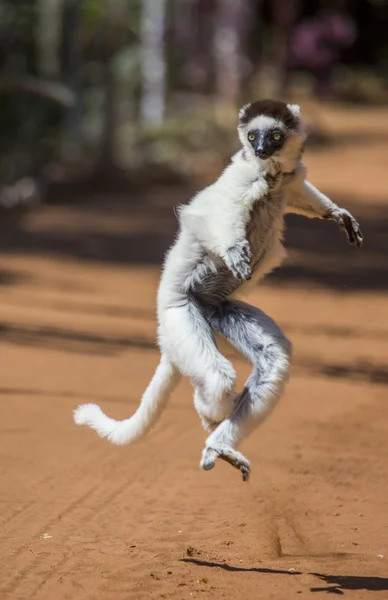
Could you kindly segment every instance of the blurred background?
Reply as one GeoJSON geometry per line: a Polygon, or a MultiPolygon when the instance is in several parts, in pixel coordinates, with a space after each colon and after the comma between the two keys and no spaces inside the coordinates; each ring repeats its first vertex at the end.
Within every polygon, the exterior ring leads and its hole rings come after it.
{"type": "Polygon", "coordinates": [[[330,131],[325,126],[326,110],[335,103],[362,106],[384,105],[388,97],[388,2],[383,0],[0,0],[0,112],[1,116],[0,179],[0,205],[4,211],[46,200],[58,200],[58,184],[93,183],[110,191],[125,186],[129,202],[138,185],[147,188],[152,184],[191,183],[202,185],[215,177],[236,147],[236,109],[245,102],[262,97],[276,97],[301,102],[307,119],[311,122],[310,144],[330,141],[330,131]]]}
{"type": "MultiPolygon", "coordinates": [[[[151,298],[154,293],[163,257],[177,230],[175,206],[188,201],[194,192],[215,179],[239,146],[236,132],[237,110],[245,103],[266,96],[300,103],[309,133],[306,158],[310,179],[339,204],[352,210],[360,221],[367,241],[363,252],[354,252],[334,224],[290,216],[285,240],[290,251],[286,264],[269,277],[264,286],[317,286],[339,291],[370,290],[379,292],[388,288],[386,240],[388,228],[386,178],[388,139],[388,0],[17,0],[0,0],[0,252],[6,263],[0,272],[0,288],[14,302],[13,292],[23,294],[27,280],[34,289],[32,270],[48,274],[33,258],[67,259],[75,269],[77,262],[133,268],[153,268],[151,298]]],[[[138,285],[127,273],[127,285],[132,289],[138,285]]]]}
{"type": "MultiPolygon", "coordinates": [[[[315,574],[315,591],[326,590],[319,578],[347,590],[388,590],[386,506],[387,495],[388,271],[388,0],[0,0],[0,450],[1,598],[79,598],[178,598],[201,591],[211,580],[210,597],[253,598],[261,588],[264,597],[285,597],[309,584],[279,568],[306,569],[315,574]],[[155,299],[162,260],[177,231],[176,207],[218,176],[238,147],[237,111],[244,103],[269,96],[299,103],[310,134],[304,157],[310,181],[357,217],[365,237],[363,250],[355,250],[333,222],[287,215],[285,263],[256,288],[246,300],[273,316],[294,344],[293,369],[285,397],[267,423],[243,446],[255,469],[247,492],[226,464],[207,474],[197,467],[205,437],[193,408],[190,384],[182,382],[157,427],[144,442],[125,448],[113,447],[72,422],[72,410],[81,402],[97,402],[114,419],[132,415],[159,359],[156,343],[155,299]],[[202,553],[202,565],[177,562],[186,549],[186,558],[202,553]],[[256,569],[259,561],[274,561],[274,571],[256,569]]],[[[239,358],[234,361],[241,386],[251,369],[239,358]]]]}
{"type": "MultiPolygon", "coordinates": [[[[162,259],[176,232],[175,206],[187,202],[195,191],[215,180],[239,146],[236,131],[237,111],[244,103],[269,96],[299,103],[309,131],[306,158],[310,179],[339,204],[352,210],[360,221],[367,242],[362,252],[355,252],[332,223],[289,216],[286,238],[290,256],[284,266],[269,277],[264,286],[318,286],[347,293],[356,290],[388,290],[387,241],[388,227],[386,177],[388,139],[388,0],[17,0],[0,0],[0,256],[7,262],[0,271],[0,289],[14,303],[13,293],[24,295],[27,281],[35,293],[33,269],[47,276],[49,267],[34,262],[34,258],[67,259],[74,268],[78,264],[131,268],[152,269],[151,308],[162,259]]],[[[126,270],[126,283],[131,290],[138,285],[126,270]]],[[[60,263],[50,262],[55,271],[60,263]]]]}

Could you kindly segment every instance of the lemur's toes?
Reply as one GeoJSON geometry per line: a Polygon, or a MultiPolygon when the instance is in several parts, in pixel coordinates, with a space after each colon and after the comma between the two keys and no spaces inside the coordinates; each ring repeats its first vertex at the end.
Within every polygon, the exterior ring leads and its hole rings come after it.
{"type": "Polygon", "coordinates": [[[210,448],[206,448],[203,452],[202,459],[200,465],[204,470],[210,470],[214,468],[216,459],[218,455],[216,451],[214,449],[210,448]]]}
{"type": "Polygon", "coordinates": [[[240,469],[242,476],[242,478],[244,482],[248,481],[250,476],[250,467],[247,467],[246,465],[242,465],[241,464],[240,469]]]}
{"type": "Polygon", "coordinates": [[[221,445],[216,448],[208,447],[204,449],[201,463],[201,467],[205,470],[211,470],[215,465],[215,460],[219,458],[227,462],[235,468],[240,470],[244,482],[249,480],[250,472],[250,463],[241,453],[225,445],[221,445]]]}

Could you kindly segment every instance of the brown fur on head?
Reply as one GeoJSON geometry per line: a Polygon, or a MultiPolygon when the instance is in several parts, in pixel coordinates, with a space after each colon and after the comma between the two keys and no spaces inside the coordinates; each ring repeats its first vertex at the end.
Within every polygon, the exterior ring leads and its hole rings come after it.
{"type": "Polygon", "coordinates": [[[239,125],[245,125],[258,116],[263,115],[271,117],[275,120],[280,121],[289,129],[296,130],[300,123],[300,110],[298,105],[287,104],[287,103],[281,101],[268,99],[264,99],[246,105],[239,111],[239,125]]]}
{"type": "Polygon", "coordinates": [[[247,154],[262,161],[268,161],[268,165],[275,165],[288,169],[294,168],[297,161],[301,154],[305,140],[304,128],[300,118],[300,111],[299,106],[276,100],[267,99],[257,101],[246,105],[240,110],[238,128],[239,136],[247,154]]]}

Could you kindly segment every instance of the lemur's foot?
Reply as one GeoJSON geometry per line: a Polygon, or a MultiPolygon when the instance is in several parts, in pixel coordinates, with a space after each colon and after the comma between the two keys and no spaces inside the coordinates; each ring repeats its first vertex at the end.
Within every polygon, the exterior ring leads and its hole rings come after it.
{"type": "Polygon", "coordinates": [[[250,463],[241,453],[224,444],[219,444],[212,447],[208,447],[204,449],[200,465],[205,470],[210,470],[214,468],[216,459],[219,458],[227,462],[237,469],[241,472],[243,481],[248,481],[250,474],[250,463]]]}
{"type": "Polygon", "coordinates": [[[226,265],[237,279],[244,280],[249,280],[252,275],[251,266],[250,268],[251,250],[248,241],[244,240],[237,243],[227,250],[225,261],[226,265]]]}
{"type": "Polygon", "coordinates": [[[359,224],[353,216],[347,210],[343,209],[336,209],[331,213],[330,217],[338,223],[341,228],[345,231],[348,238],[350,244],[353,244],[357,247],[361,247],[363,243],[363,235],[360,228],[359,224]]]}

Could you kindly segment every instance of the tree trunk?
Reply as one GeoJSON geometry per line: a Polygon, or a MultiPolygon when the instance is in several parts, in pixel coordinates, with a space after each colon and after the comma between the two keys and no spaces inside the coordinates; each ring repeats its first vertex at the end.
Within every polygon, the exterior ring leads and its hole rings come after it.
{"type": "Polygon", "coordinates": [[[238,99],[240,88],[240,43],[238,31],[239,14],[241,7],[241,0],[218,0],[218,4],[215,23],[214,47],[216,70],[216,87],[217,93],[222,104],[226,106],[235,107],[238,99]]]}
{"type": "Polygon", "coordinates": [[[115,58],[118,50],[121,46],[121,34],[126,28],[125,0],[106,0],[105,4],[106,8],[102,25],[100,39],[101,65],[103,96],[103,103],[101,115],[101,133],[99,154],[96,166],[95,173],[98,177],[109,179],[123,172],[119,165],[117,142],[118,120],[118,107],[119,85],[115,58]]]}
{"type": "Polygon", "coordinates": [[[240,23],[239,28],[241,61],[240,68],[240,89],[242,97],[246,98],[250,97],[251,88],[261,60],[260,33],[262,0],[247,0],[243,3],[240,15],[240,23]]]}
{"type": "Polygon", "coordinates": [[[38,14],[37,34],[36,38],[37,50],[37,62],[38,72],[41,77],[46,78],[58,79],[60,75],[60,53],[61,31],[61,18],[64,0],[38,0],[38,4],[37,8],[38,14]]]}
{"type": "Polygon", "coordinates": [[[117,161],[116,150],[117,116],[117,108],[116,104],[117,96],[117,83],[114,71],[114,63],[112,59],[106,59],[102,65],[103,80],[104,98],[102,113],[102,126],[101,141],[99,161],[100,165],[104,170],[108,170],[115,166],[117,161]]]}
{"type": "Polygon", "coordinates": [[[81,123],[82,119],[81,96],[81,84],[80,80],[81,76],[82,58],[81,47],[79,37],[79,30],[81,22],[83,6],[85,0],[68,0],[64,5],[62,21],[62,71],[65,79],[74,94],[74,103],[68,111],[66,117],[66,121],[67,135],[69,143],[67,153],[75,159],[81,152],[82,146],[82,132],[81,123]]]}
{"type": "Polygon", "coordinates": [[[140,109],[140,115],[143,123],[157,125],[163,121],[165,114],[165,88],[166,66],[164,47],[164,39],[166,8],[166,0],[142,0],[141,9],[141,77],[142,91],[140,109]]]}
{"type": "Polygon", "coordinates": [[[278,95],[283,98],[287,93],[289,81],[288,57],[288,52],[291,33],[299,13],[300,9],[300,0],[272,0],[272,16],[274,24],[274,33],[273,46],[274,50],[273,57],[273,63],[278,83],[278,95]]]}

